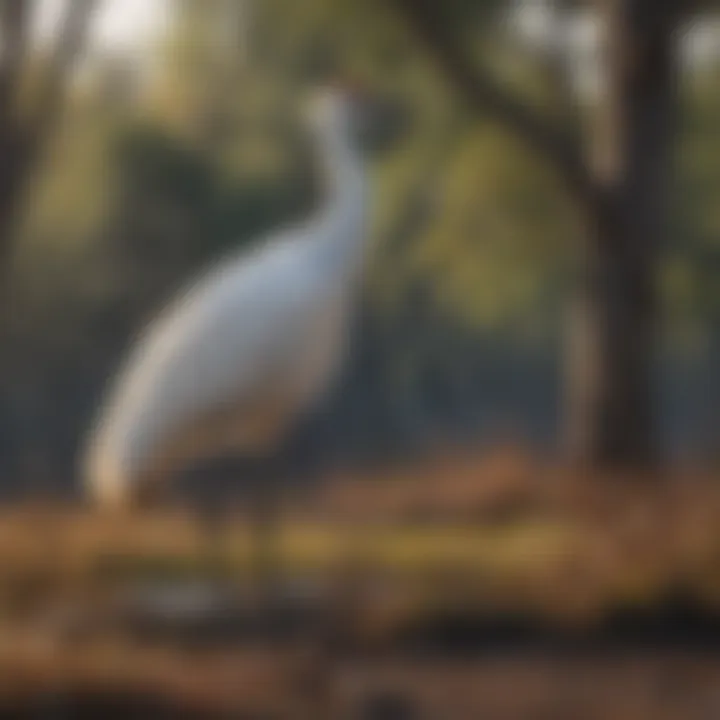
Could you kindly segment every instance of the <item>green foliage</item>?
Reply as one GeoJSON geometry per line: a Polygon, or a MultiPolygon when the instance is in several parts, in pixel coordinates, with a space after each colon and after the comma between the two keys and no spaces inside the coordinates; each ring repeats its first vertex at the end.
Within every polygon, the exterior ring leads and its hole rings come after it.
{"type": "Polygon", "coordinates": [[[680,178],[677,202],[678,220],[664,273],[667,304],[677,327],[684,328],[691,327],[698,331],[714,334],[720,333],[720,285],[718,281],[720,270],[720,208],[716,201],[720,188],[720,138],[716,129],[720,126],[720,98],[716,90],[720,75],[717,70],[712,70],[694,79],[686,88],[679,161],[680,178]]]}
{"type": "Polygon", "coordinates": [[[439,302],[452,314],[457,314],[476,324],[492,326],[513,321],[530,313],[533,320],[540,321],[556,286],[556,278],[562,274],[564,260],[570,247],[568,212],[561,202],[561,195],[549,176],[510,139],[492,127],[481,126],[470,133],[451,159],[444,175],[438,216],[417,241],[415,264],[420,273],[433,278],[439,302]]]}
{"type": "MultiPolygon", "coordinates": [[[[339,70],[357,75],[370,85],[403,98],[412,118],[407,135],[394,153],[372,169],[375,196],[371,264],[352,363],[324,427],[321,445],[377,450],[398,448],[409,437],[422,442],[427,429],[472,432],[494,412],[526,412],[541,429],[551,427],[561,297],[575,242],[575,218],[553,176],[498,126],[471,119],[410,37],[401,20],[384,0],[261,0],[250,5],[216,0],[179,1],[171,32],[157,49],[152,85],[108,103],[111,68],[86,95],[76,95],[38,188],[18,259],[16,354],[12,367],[24,452],[72,475],[73,454],[103,384],[142,322],[182,283],[227,249],[262,240],[263,234],[306,214],[318,197],[307,144],[293,121],[296,101],[310,82],[339,70]]],[[[714,259],[720,251],[720,216],[715,198],[720,190],[717,137],[720,115],[715,76],[699,80],[687,97],[676,244],[666,268],[667,299],[676,328],[717,324],[720,311],[714,259]]],[[[453,0],[442,9],[463,40],[544,114],[561,114],[541,67],[504,46],[503,26],[496,21],[504,3],[453,0]]]]}

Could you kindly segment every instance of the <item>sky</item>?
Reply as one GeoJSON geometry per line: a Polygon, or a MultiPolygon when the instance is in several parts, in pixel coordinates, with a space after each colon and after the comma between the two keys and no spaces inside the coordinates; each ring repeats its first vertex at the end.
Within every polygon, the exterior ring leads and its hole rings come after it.
{"type": "MultiPolygon", "coordinates": [[[[140,55],[167,25],[173,0],[99,0],[100,6],[94,25],[89,49],[107,52],[128,52],[140,55]]],[[[585,83],[592,79],[598,42],[598,26],[590,12],[576,12],[562,18],[554,17],[548,0],[514,0],[513,5],[518,29],[525,37],[541,44],[558,43],[561,33],[572,63],[585,83]]],[[[689,61],[696,63],[720,58],[720,16],[713,16],[697,23],[685,37],[684,50],[689,61]]],[[[54,26],[68,0],[40,0],[37,28],[40,39],[50,37],[54,26]]]]}
{"type": "MultiPolygon", "coordinates": [[[[169,0],[99,0],[100,6],[94,23],[90,48],[108,51],[141,51],[162,29],[167,20],[169,0]]],[[[41,0],[36,25],[38,36],[42,39],[52,36],[52,32],[68,0],[41,0]]]]}
{"type": "MultiPolygon", "coordinates": [[[[565,13],[558,13],[552,9],[552,2],[548,0],[514,0],[514,9],[517,29],[527,38],[543,45],[563,43],[580,56],[591,54],[600,42],[600,26],[591,10],[583,9],[565,13]]],[[[720,55],[720,16],[716,13],[697,18],[686,28],[682,37],[682,46],[686,59],[693,63],[700,64],[718,59],[720,55]]]]}
{"type": "MultiPolygon", "coordinates": [[[[592,10],[584,9],[562,13],[553,10],[551,0],[514,0],[513,9],[514,26],[519,35],[534,47],[559,51],[567,61],[573,83],[580,98],[592,102],[596,101],[602,90],[601,65],[597,62],[602,40],[601,28],[592,10]]],[[[681,52],[688,67],[697,68],[720,62],[720,14],[701,16],[685,27],[681,36],[681,52]]]]}

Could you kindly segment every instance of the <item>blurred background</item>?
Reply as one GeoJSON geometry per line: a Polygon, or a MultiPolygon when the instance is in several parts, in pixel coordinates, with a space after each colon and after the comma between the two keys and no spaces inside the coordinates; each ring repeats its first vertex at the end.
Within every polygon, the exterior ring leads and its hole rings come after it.
{"type": "MultiPolygon", "coordinates": [[[[216,648],[212,628],[198,632],[212,647],[188,659],[185,621],[158,620],[133,593],[147,582],[193,582],[207,576],[201,532],[191,514],[175,508],[110,523],[83,508],[76,464],[104,391],[137,333],[176,291],[227,250],[262,243],[267,233],[308,216],[321,198],[311,149],[296,120],[298,101],[318,79],[339,71],[402,101],[410,120],[395,149],[370,166],[373,206],[368,270],[347,367],[329,399],[303,426],[288,463],[292,477],[326,480],[313,496],[289,494],[285,542],[289,575],[324,589],[315,605],[339,607],[354,655],[339,683],[357,698],[389,686],[426,718],[711,718],[720,713],[720,583],[720,208],[720,12],[713,2],[622,0],[613,3],[560,0],[197,0],[0,0],[0,496],[0,635],[0,696],[12,697],[6,717],[19,717],[27,697],[62,697],[59,687],[112,687],[105,706],[65,699],[65,717],[160,716],[165,710],[124,706],[138,687],[178,688],[176,718],[195,704],[204,717],[302,717],[295,703],[274,715],[262,704],[281,695],[277,656],[240,636],[216,648]],[[69,643],[78,668],[57,659],[69,643]],[[100,623],[105,644],[98,651],[94,629],[100,623]]],[[[229,534],[226,576],[242,577],[248,550],[241,517],[229,534]]],[[[329,717],[356,717],[337,709],[329,717]]]]}

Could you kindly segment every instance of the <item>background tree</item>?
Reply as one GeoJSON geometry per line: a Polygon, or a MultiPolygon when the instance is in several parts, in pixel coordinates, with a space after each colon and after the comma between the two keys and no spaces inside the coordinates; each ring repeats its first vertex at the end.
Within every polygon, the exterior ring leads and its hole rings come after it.
{"type": "MultiPolygon", "coordinates": [[[[94,46],[91,64],[66,99],[65,112],[33,180],[32,207],[20,227],[13,268],[13,324],[3,352],[6,391],[0,461],[3,488],[32,486],[32,477],[63,492],[74,485],[76,455],[104,387],[132,337],[174,291],[229,248],[263,240],[263,234],[304,215],[318,196],[306,140],[294,123],[294,101],[323,68],[335,63],[403,100],[411,118],[405,138],[392,154],[371,167],[374,196],[370,264],[349,367],[327,407],[309,424],[300,444],[308,451],[293,467],[402,458],[446,444],[481,446],[510,438],[545,448],[555,444],[561,397],[563,311],[576,269],[579,203],[542,153],[533,153],[507,125],[469,105],[416,43],[406,21],[384,0],[376,0],[373,14],[358,0],[246,0],[183,0],[169,4],[168,24],[149,47],[125,54],[94,46]]],[[[708,349],[712,333],[713,272],[703,258],[717,246],[718,230],[714,198],[720,186],[717,146],[716,66],[709,64],[681,86],[680,162],[668,248],[658,260],[664,316],[658,355],[659,423],[666,452],[697,450],[710,431],[708,349]]],[[[504,94],[513,89],[545,124],[563,129],[592,116],[593,107],[569,103],[565,77],[556,74],[567,62],[523,43],[504,2],[462,3],[441,5],[454,32],[461,26],[481,67],[491,67],[504,94]]]]}
{"type": "Polygon", "coordinates": [[[6,275],[12,249],[12,240],[27,189],[38,159],[58,119],[65,89],[76,60],[83,48],[92,13],[97,5],[96,0],[74,0],[66,5],[64,15],[59,21],[54,43],[40,67],[30,68],[37,57],[31,51],[32,20],[37,9],[36,4],[28,0],[2,0],[0,9],[0,275],[6,275]],[[27,87],[31,69],[35,76],[31,88],[27,87]]]}
{"type": "Polygon", "coordinates": [[[577,132],[539,114],[507,92],[503,85],[478,68],[461,37],[452,31],[450,15],[428,0],[395,0],[395,4],[439,63],[443,71],[477,110],[493,115],[538,153],[558,172],[577,207],[582,229],[583,247],[567,370],[568,400],[566,411],[566,435],[572,457],[592,465],[653,463],[657,453],[652,383],[658,320],[657,268],[669,221],[669,195],[676,124],[678,71],[677,36],[689,8],[676,0],[639,0],[597,1],[593,6],[603,31],[601,70],[603,96],[591,121],[590,141],[584,146],[577,132]]]}

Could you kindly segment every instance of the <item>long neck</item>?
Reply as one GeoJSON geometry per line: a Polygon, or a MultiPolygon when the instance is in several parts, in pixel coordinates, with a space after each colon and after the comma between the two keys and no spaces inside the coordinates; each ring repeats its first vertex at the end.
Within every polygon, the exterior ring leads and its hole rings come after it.
{"type": "Polygon", "coordinates": [[[318,226],[324,253],[332,267],[354,274],[362,268],[366,233],[367,197],[366,177],[362,161],[355,150],[341,132],[333,131],[319,136],[317,140],[320,165],[324,184],[322,205],[317,218],[318,226]]]}

